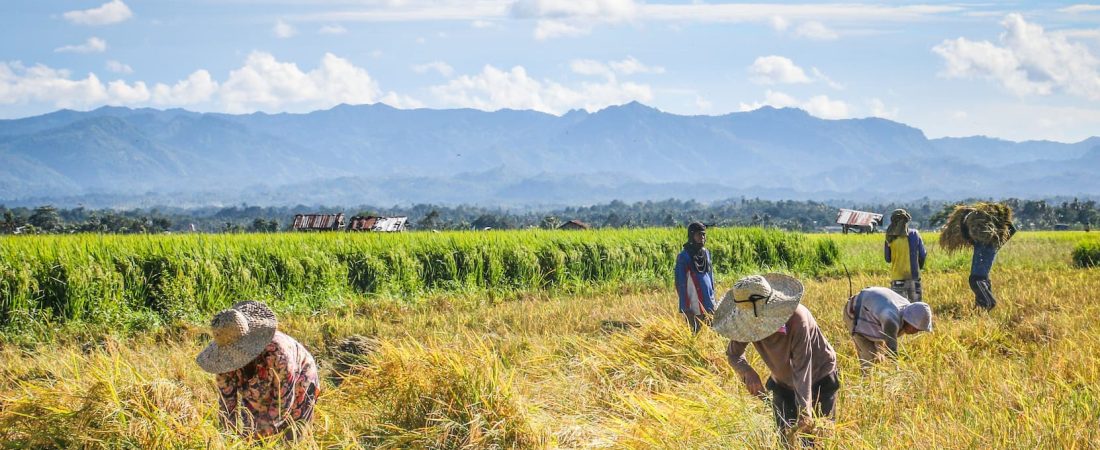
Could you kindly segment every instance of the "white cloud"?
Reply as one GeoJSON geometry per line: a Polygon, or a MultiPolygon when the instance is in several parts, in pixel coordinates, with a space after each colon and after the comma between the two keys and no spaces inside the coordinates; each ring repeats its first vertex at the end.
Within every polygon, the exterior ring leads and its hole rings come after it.
{"type": "Polygon", "coordinates": [[[108,83],[107,87],[108,97],[106,103],[112,105],[126,105],[142,103],[148,101],[150,97],[150,93],[144,82],[139,81],[131,85],[121,80],[116,80],[108,83]]]}
{"type": "Polygon", "coordinates": [[[849,110],[849,106],[844,102],[839,100],[831,100],[827,95],[817,95],[802,104],[803,109],[815,116],[827,119],[839,119],[851,117],[849,110]]]}
{"type": "Polygon", "coordinates": [[[816,21],[808,21],[798,26],[793,33],[796,36],[814,40],[836,40],[839,36],[836,32],[827,27],[823,23],[816,21]]]}
{"type": "Polygon", "coordinates": [[[534,37],[538,40],[544,40],[562,37],[575,37],[585,35],[591,33],[591,26],[580,26],[556,20],[539,20],[533,33],[534,37]]]}
{"type": "Polygon", "coordinates": [[[40,64],[28,67],[18,62],[0,62],[0,104],[18,104],[39,103],[49,105],[55,108],[82,108],[107,104],[126,104],[141,96],[141,91],[146,90],[143,83],[128,85],[121,81],[113,82],[110,86],[103,84],[95,74],[89,73],[84,79],[73,79],[69,71],[51,68],[40,64]]]}
{"type": "Polygon", "coordinates": [[[947,13],[964,11],[965,7],[952,5],[906,5],[894,6],[883,4],[827,3],[822,4],[814,3],[786,4],[774,3],[736,3],[646,4],[639,6],[638,17],[648,20],[718,22],[741,23],[749,22],[772,23],[775,17],[780,17],[784,20],[806,21],[813,20],[877,23],[888,21],[913,21],[947,13]]]}
{"type": "Polygon", "coordinates": [[[442,61],[435,61],[423,64],[415,65],[411,68],[417,73],[423,74],[430,71],[434,71],[445,77],[450,77],[454,72],[453,67],[442,61]]]}
{"type": "Polygon", "coordinates": [[[296,21],[327,22],[377,22],[470,21],[501,19],[509,17],[509,10],[514,1],[510,0],[412,0],[396,2],[363,1],[347,2],[356,6],[339,10],[321,11],[289,16],[296,21]]]}
{"type": "Polygon", "coordinates": [[[713,106],[712,102],[702,97],[697,95],[695,98],[695,106],[699,109],[697,110],[705,112],[711,110],[713,106]]]}
{"type": "Polygon", "coordinates": [[[273,34],[280,38],[288,38],[292,37],[297,34],[297,30],[291,25],[285,22],[281,19],[278,19],[272,29],[273,34]]]}
{"type": "Polygon", "coordinates": [[[833,100],[825,95],[814,96],[805,101],[800,101],[794,97],[785,93],[767,90],[763,101],[750,104],[740,103],[738,108],[742,111],[750,111],[766,106],[779,108],[794,107],[800,108],[815,116],[826,119],[839,119],[851,117],[850,108],[847,103],[839,100],[833,100]]]}
{"type": "Polygon", "coordinates": [[[867,102],[873,116],[889,119],[896,119],[898,115],[898,108],[888,108],[882,100],[877,98],[873,98],[867,102]]]}
{"type": "Polygon", "coordinates": [[[277,61],[271,54],[253,51],[248,57],[243,67],[231,71],[227,80],[221,85],[219,96],[225,110],[231,113],[262,111],[290,111],[299,112],[330,107],[341,103],[358,104],[375,102],[381,94],[377,84],[365,70],[355,66],[349,61],[329,53],[324,54],[320,67],[305,73],[294,63],[277,61]]]}
{"type": "Polygon", "coordinates": [[[321,27],[318,31],[319,34],[334,35],[345,34],[348,30],[344,27],[338,24],[336,25],[325,25],[321,27]]]}
{"type": "Polygon", "coordinates": [[[1058,11],[1072,14],[1094,12],[1100,11],[1100,5],[1091,4],[1079,4],[1059,9],[1058,11]]]}
{"type": "Polygon", "coordinates": [[[776,108],[793,107],[798,107],[798,101],[793,97],[785,93],[769,90],[766,91],[764,100],[760,102],[755,102],[751,104],[740,103],[738,108],[742,111],[749,111],[758,109],[764,106],[771,106],[776,108]]]}
{"type": "Polygon", "coordinates": [[[632,0],[516,0],[509,10],[513,17],[523,19],[538,19],[533,35],[538,40],[543,40],[561,37],[574,37],[589,34],[595,25],[602,23],[614,23],[632,20],[637,15],[638,5],[632,0]]]}
{"type": "Polygon", "coordinates": [[[922,121],[921,127],[929,137],[986,135],[1017,141],[1043,139],[1065,142],[1078,142],[1090,136],[1096,136],[1100,126],[1100,110],[1090,105],[1076,106],[1060,106],[1044,105],[1033,102],[1020,102],[1008,98],[1006,101],[982,106],[980,111],[972,111],[968,114],[961,110],[948,109],[953,113],[934,115],[922,121]]]}
{"type": "Polygon", "coordinates": [[[1010,91],[1018,95],[1047,95],[1057,91],[1094,100],[1100,100],[1100,60],[1084,45],[1068,41],[1066,36],[1053,33],[1046,33],[1041,26],[1029,23],[1019,14],[1009,14],[1002,23],[1005,28],[999,39],[1000,45],[985,41],[976,42],[963,38],[943,41],[932,50],[944,59],[946,66],[941,75],[950,78],[983,78],[996,81],[1010,91]]]}
{"type": "Polygon", "coordinates": [[[802,68],[793,63],[793,61],[785,57],[774,55],[758,57],[748,69],[751,81],[761,84],[780,84],[809,83],[811,80],[802,68]]]}
{"type": "Polygon", "coordinates": [[[218,84],[206,70],[196,70],[186,79],[178,82],[171,86],[158,82],[153,88],[152,100],[154,104],[168,106],[182,106],[206,103],[210,101],[218,91],[218,84]]]}
{"type": "Polygon", "coordinates": [[[812,67],[811,70],[814,76],[814,78],[823,82],[833,89],[838,90],[843,90],[845,87],[839,83],[836,82],[826,75],[816,67],[812,67]]]}
{"type": "Polygon", "coordinates": [[[106,68],[110,71],[115,73],[124,74],[129,74],[133,73],[132,67],[128,65],[115,60],[108,60],[106,63],[106,68]]]}
{"type": "Polygon", "coordinates": [[[790,22],[782,16],[774,16],[769,19],[769,22],[773,29],[780,32],[787,30],[790,25],[790,22]]]}
{"type": "Polygon", "coordinates": [[[82,79],[74,79],[69,72],[40,65],[27,67],[18,62],[0,62],[0,104],[42,104],[57,108],[86,108],[104,105],[150,105],[170,107],[188,106],[194,109],[233,113],[268,112],[303,112],[331,107],[341,103],[359,104],[383,101],[399,107],[418,107],[423,105],[417,100],[391,92],[383,93],[365,69],[356,66],[347,60],[329,53],[325,54],[317,68],[304,72],[295,64],[276,60],[271,54],[253,51],[240,68],[233,70],[224,82],[218,83],[207,70],[197,70],[184,79],[173,84],[157,83],[150,88],[144,81],[130,83],[120,80],[104,83],[93,73],[82,79]]]}
{"type": "Polygon", "coordinates": [[[649,66],[644,64],[632,56],[628,56],[626,59],[619,61],[609,61],[609,66],[617,72],[625,75],[629,75],[637,73],[644,73],[661,74],[665,72],[665,68],[660,66],[649,66]]]}
{"type": "Polygon", "coordinates": [[[474,20],[471,24],[472,28],[483,29],[495,28],[498,26],[493,22],[479,19],[480,20],[474,20]]]}
{"type": "Polygon", "coordinates": [[[628,20],[634,17],[638,11],[638,5],[632,0],[517,0],[511,7],[511,12],[513,16],[521,18],[562,19],[572,19],[579,18],[600,21],[617,21],[628,20]]]}
{"type": "Polygon", "coordinates": [[[54,52],[90,53],[98,53],[106,51],[107,47],[106,41],[97,37],[89,37],[83,44],[75,45],[68,45],[56,48],[54,52]]]}
{"type": "Polygon", "coordinates": [[[538,80],[528,75],[524,67],[516,66],[506,71],[487,64],[479,74],[459,76],[444,85],[434,86],[430,89],[439,104],[452,107],[468,107],[485,110],[495,110],[504,108],[529,109],[558,114],[577,108],[593,111],[612,105],[620,104],[635,100],[645,102],[653,98],[652,89],[647,85],[609,79],[599,83],[584,82],[572,87],[548,80],[538,80]]]}
{"type": "Polygon", "coordinates": [[[569,66],[573,72],[582,75],[597,76],[613,76],[613,72],[611,71],[610,67],[603,63],[595,60],[588,59],[572,60],[569,66]]]}
{"type": "Polygon", "coordinates": [[[84,10],[77,10],[65,12],[62,16],[70,22],[78,24],[89,25],[107,25],[122,22],[132,17],[133,13],[125,3],[121,0],[113,0],[96,8],[84,10]]]}
{"type": "Polygon", "coordinates": [[[665,68],[660,66],[650,66],[643,63],[632,56],[626,58],[618,61],[610,61],[606,63],[588,59],[574,60],[570,62],[570,67],[573,72],[581,75],[614,77],[616,74],[627,75],[631,75],[639,73],[660,74],[665,73],[665,68]]]}

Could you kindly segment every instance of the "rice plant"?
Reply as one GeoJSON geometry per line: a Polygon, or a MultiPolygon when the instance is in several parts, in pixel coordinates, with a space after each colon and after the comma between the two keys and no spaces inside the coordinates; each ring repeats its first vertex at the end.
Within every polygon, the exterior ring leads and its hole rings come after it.
{"type": "MultiPolygon", "coordinates": [[[[261,299],[284,311],[315,311],[357,296],[393,296],[413,301],[427,294],[485,291],[522,292],[566,289],[618,283],[668,285],[682,233],[668,228],[643,230],[614,230],[577,233],[558,231],[513,231],[388,234],[278,234],[238,235],[116,236],[94,235],[16,237],[0,238],[0,325],[15,329],[26,325],[27,320],[52,322],[121,323],[133,317],[151,317],[160,324],[195,318],[243,299],[261,299]]],[[[769,267],[812,273],[825,269],[836,259],[837,249],[827,241],[811,242],[796,234],[761,229],[737,229],[712,232],[712,251],[722,274],[769,267]]]]}

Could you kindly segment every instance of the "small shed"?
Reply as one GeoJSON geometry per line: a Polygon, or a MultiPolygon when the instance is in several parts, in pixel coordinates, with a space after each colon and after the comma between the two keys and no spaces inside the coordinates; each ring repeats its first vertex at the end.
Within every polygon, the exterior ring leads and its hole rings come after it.
{"type": "Polygon", "coordinates": [[[558,227],[558,229],[565,230],[587,230],[591,228],[588,224],[578,220],[569,220],[558,227]]]}
{"type": "Polygon", "coordinates": [[[883,215],[875,213],[848,209],[841,209],[837,215],[836,223],[842,227],[843,233],[847,234],[849,230],[855,230],[862,233],[870,233],[875,232],[877,227],[881,225],[883,220],[883,215]]]}
{"type": "Polygon", "coordinates": [[[347,231],[391,232],[402,232],[407,230],[407,217],[403,216],[395,217],[357,216],[351,219],[347,231]]]}
{"type": "Polygon", "coordinates": [[[295,231],[339,231],[344,229],[345,225],[345,217],[343,213],[335,214],[296,214],[291,228],[295,231]]]}

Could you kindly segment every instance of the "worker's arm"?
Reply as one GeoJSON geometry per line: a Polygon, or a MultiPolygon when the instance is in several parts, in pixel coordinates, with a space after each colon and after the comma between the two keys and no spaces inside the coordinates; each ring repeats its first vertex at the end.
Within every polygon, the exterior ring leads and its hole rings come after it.
{"type": "Polygon", "coordinates": [[[236,372],[220,374],[215,376],[216,385],[219,392],[219,417],[224,427],[228,429],[235,429],[237,420],[238,392],[236,372]]]}
{"type": "Polygon", "coordinates": [[[892,258],[890,245],[889,241],[885,241],[884,244],[884,251],[885,261],[887,262],[891,262],[892,258]]]}
{"type": "Polygon", "coordinates": [[[897,340],[899,331],[901,327],[900,318],[892,319],[883,320],[883,326],[882,331],[885,338],[884,340],[889,352],[890,357],[896,357],[897,351],[897,340]]]}
{"type": "MultiPolygon", "coordinates": [[[[717,281],[714,275],[714,268],[713,264],[709,250],[706,251],[707,260],[707,264],[709,272],[712,285],[712,290],[715,291],[717,290],[717,281]]],[[[714,306],[713,297],[708,303],[706,313],[713,314],[714,310],[714,306]]]]}
{"type": "Polygon", "coordinates": [[[919,267],[922,271],[924,269],[927,255],[927,251],[919,232],[915,232],[919,258],[918,263],[919,263],[919,267]]]}
{"type": "Polygon", "coordinates": [[[687,265],[683,257],[683,252],[677,258],[674,271],[675,273],[675,284],[679,299],[679,306],[680,312],[686,313],[688,311],[686,290],[687,276],[687,265]]]}
{"type": "Polygon", "coordinates": [[[790,341],[790,363],[792,368],[793,388],[800,418],[812,418],[812,387],[814,376],[812,364],[813,358],[812,348],[808,325],[802,317],[797,313],[788,322],[788,334],[790,341]]]}
{"type": "Polygon", "coordinates": [[[751,395],[760,396],[764,395],[764,388],[759,375],[747,361],[744,355],[745,349],[748,344],[731,340],[728,345],[726,351],[727,361],[738,374],[751,395]]]}

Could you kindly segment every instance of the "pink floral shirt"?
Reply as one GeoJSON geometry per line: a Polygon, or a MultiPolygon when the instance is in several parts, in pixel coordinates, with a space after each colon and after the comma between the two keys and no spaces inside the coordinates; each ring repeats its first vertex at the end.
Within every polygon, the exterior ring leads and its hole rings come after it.
{"type": "Polygon", "coordinates": [[[295,421],[308,422],[312,417],[313,409],[320,386],[316,364],[311,354],[296,340],[280,332],[276,332],[272,340],[258,357],[255,371],[250,378],[244,372],[243,368],[217,375],[216,382],[221,395],[220,405],[223,417],[229,427],[235,428],[238,421],[244,433],[259,436],[270,436],[284,431],[295,421]]]}

